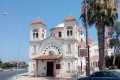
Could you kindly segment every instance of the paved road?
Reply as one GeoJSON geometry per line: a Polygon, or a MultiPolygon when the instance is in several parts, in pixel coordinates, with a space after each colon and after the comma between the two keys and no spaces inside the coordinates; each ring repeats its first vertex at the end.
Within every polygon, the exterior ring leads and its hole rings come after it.
{"type": "MultiPolygon", "coordinates": [[[[16,75],[17,70],[11,70],[13,71],[7,70],[6,71],[0,72],[0,80],[11,80],[9,79],[16,75]]],[[[18,71],[18,75],[19,74],[27,72],[27,69],[19,69],[18,71]]]]}

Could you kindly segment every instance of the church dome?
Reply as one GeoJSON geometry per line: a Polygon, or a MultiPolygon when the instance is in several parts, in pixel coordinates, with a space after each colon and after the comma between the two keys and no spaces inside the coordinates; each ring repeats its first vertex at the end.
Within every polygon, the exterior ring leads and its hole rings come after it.
{"type": "Polygon", "coordinates": [[[64,23],[61,23],[56,26],[57,27],[64,27],[64,23]]]}

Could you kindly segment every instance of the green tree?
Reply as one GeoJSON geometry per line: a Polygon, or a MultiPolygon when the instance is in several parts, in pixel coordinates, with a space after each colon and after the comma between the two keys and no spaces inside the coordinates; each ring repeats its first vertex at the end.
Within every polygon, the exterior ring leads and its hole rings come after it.
{"type": "MultiPolygon", "coordinates": [[[[87,0],[87,17],[88,25],[91,26],[95,24],[97,31],[98,38],[99,54],[99,69],[101,70],[105,69],[105,58],[104,53],[105,55],[104,50],[104,45],[105,39],[104,41],[105,35],[105,27],[112,27],[114,25],[114,21],[118,18],[118,0],[87,0]]],[[[85,12],[83,11],[81,15],[81,17],[84,23],[85,19],[85,12]]],[[[85,5],[83,5],[82,9],[83,8],[84,11],[85,5]]]]}
{"type": "Polygon", "coordinates": [[[120,62],[120,53],[118,54],[117,54],[115,62],[115,64],[118,68],[119,70],[120,68],[120,64],[119,66],[120,62]]]}
{"type": "Polygon", "coordinates": [[[88,29],[87,25],[88,27],[87,18],[87,4],[86,0],[84,0],[84,4],[83,8],[84,6],[83,11],[85,15],[84,14],[83,24],[85,28],[86,34],[86,47],[88,51],[88,55],[87,55],[86,59],[88,63],[86,63],[86,75],[89,76],[90,74],[90,60],[89,56],[90,58],[89,51],[88,38],[88,29]]]}
{"type": "Polygon", "coordinates": [[[109,41],[109,45],[111,49],[112,48],[114,47],[114,55],[112,56],[114,56],[113,60],[113,64],[112,62],[114,69],[115,67],[115,62],[117,54],[119,54],[120,52],[120,22],[115,22],[115,23],[114,27],[112,27],[110,32],[113,37],[113,39],[112,37],[109,41]]]}
{"type": "Polygon", "coordinates": [[[1,59],[0,58],[0,63],[2,63],[1,59]]]}
{"type": "Polygon", "coordinates": [[[0,58],[0,68],[4,67],[3,66],[3,64],[0,58]]]}
{"type": "Polygon", "coordinates": [[[3,64],[1,62],[0,64],[0,68],[3,68],[3,64]]]}
{"type": "Polygon", "coordinates": [[[111,58],[109,56],[105,56],[106,67],[109,68],[111,65],[111,58]]]}
{"type": "Polygon", "coordinates": [[[13,65],[9,63],[4,63],[3,66],[4,69],[11,69],[12,70],[13,65]]]}
{"type": "Polygon", "coordinates": [[[116,39],[113,38],[109,40],[110,43],[109,44],[110,48],[113,48],[114,46],[114,52],[112,58],[112,62],[113,68],[115,68],[115,64],[116,56],[115,50],[116,46],[116,39]]]}

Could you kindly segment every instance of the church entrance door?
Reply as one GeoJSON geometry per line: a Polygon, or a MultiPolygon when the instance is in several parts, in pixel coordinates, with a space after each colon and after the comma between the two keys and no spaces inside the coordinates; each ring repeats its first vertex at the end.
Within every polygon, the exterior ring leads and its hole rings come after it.
{"type": "Polygon", "coordinates": [[[54,64],[53,62],[47,62],[47,76],[53,76],[54,64]]]}

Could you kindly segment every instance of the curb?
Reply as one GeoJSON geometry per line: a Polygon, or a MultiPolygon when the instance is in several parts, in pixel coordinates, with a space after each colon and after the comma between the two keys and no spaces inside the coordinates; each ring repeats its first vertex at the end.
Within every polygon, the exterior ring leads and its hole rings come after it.
{"type": "Polygon", "coordinates": [[[28,73],[22,73],[20,74],[16,76],[16,75],[9,79],[12,80],[20,80],[18,79],[24,75],[28,75],[28,73]],[[17,77],[17,78],[16,79],[16,77],[17,77]]]}

